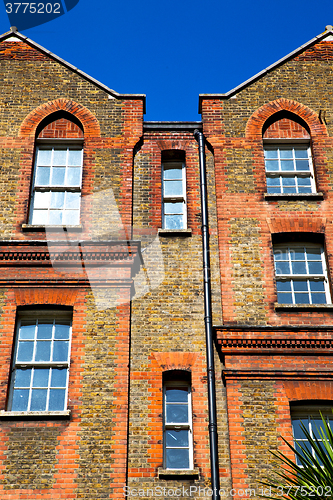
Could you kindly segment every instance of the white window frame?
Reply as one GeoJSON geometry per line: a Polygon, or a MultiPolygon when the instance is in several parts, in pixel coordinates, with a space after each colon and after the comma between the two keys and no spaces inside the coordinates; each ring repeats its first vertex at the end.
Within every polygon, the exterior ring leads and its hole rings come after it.
{"type": "Polygon", "coordinates": [[[178,160],[163,161],[162,165],[162,228],[176,231],[180,229],[187,229],[187,211],[186,188],[186,175],[185,162],[178,160]],[[164,172],[172,168],[181,170],[181,179],[174,179],[178,181],[181,180],[182,182],[182,193],[178,195],[174,195],[170,196],[165,195],[165,183],[164,172]],[[182,227],[178,228],[169,228],[167,222],[167,217],[170,215],[182,215],[183,219],[182,227]],[[166,212],[166,204],[175,204],[180,202],[182,205],[182,211],[178,213],[174,214],[166,212]]]}
{"type": "MultiPolygon", "coordinates": [[[[192,423],[192,409],[191,386],[189,382],[185,381],[169,381],[164,383],[163,392],[163,448],[164,468],[167,470],[193,470],[193,446],[192,423]],[[182,449],[188,449],[189,457],[189,468],[179,467],[167,467],[167,449],[174,449],[178,447],[167,447],[167,441],[166,436],[167,432],[174,430],[188,430],[188,447],[179,447],[182,449]],[[176,388],[179,387],[187,387],[188,393],[188,398],[187,402],[188,408],[188,423],[167,422],[166,419],[167,412],[166,411],[167,402],[166,401],[166,392],[167,388],[176,388]]],[[[177,403],[170,403],[173,404],[177,404],[177,403]]],[[[181,404],[185,403],[178,403],[181,404]]]]}
{"type": "MultiPolygon", "coordinates": [[[[324,406],[315,406],[311,407],[296,407],[291,410],[291,419],[293,434],[294,446],[297,451],[301,451],[297,443],[305,443],[310,450],[310,446],[308,440],[304,434],[304,438],[295,438],[295,430],[294,421],[298,420],[302,420],[309,433],[311,437],[314,437],[313,428],[316,424],[312,419],[319,419],[320,421],[316,428],[320,429],[321,426],[322,428],[321,413],[333,431],[333,416],[332,407],[324,406]]],[[[296,464],[302,467],[302,465],[299,460],[298,456],[296,454],[296,464]]],[[[315,452],[311,446],[312,455],[315,456],[315,452]]],[[[318,440],[321,441],[320,437],[318,440]]]]}
{"type": "MultiPolygon", "coordinates": [[[[30,413],[55,413],[67,411],[68,391],[72,331],[72,315],[70,311],[55,309],[47,309],[36,311],[19,311],[17,317],[17,322],[10,385],[7,411],[30,413]],[[37,339],[37,334],[38,324],[44,321],[48,322],[53,321],[50,356],[52,359],[55,342],[62,339],[55,339],[54,334],[55,332],[54,327],[55,323],[63,321],[69,324],[68,353],[67,360],[55,361],[38,361],[34,360],[30,361],[18,361],[18,352],[20,340],[19,337],[22,322],[35,322],[35,328],[34,339],[23,339],[33,343],[33,359],[35,357],[37,346],[37,341],[41,341],[41,339],[37,339]],[[47,390],[46,405],[44,410],[37,410],[31,409],[32,389],[42,389],[47,390]],[[64,402],[64,407],[56,410],[49,410],[50,396],[50,389],[56,390],[59,389],[65,389],[64,402]],[[28,403],[26,410],[17,409],[13,408],[14,389],[25,390],[29,390],[28,403]],[[47,386],[33,386],[34,370],[40,368],[49,369],[48,380],[47,386]],[[66,384],[57,387],[51,385],[52,369],[66,369],[66,384]],[[15,386],[16,371],[20,369],[31,369],[30,381],[29,385],[15,386]]],[[[49,339],[42,339],[43,340],[50,341],[49,339]]]]}
{"type": "Polygon", "coordinates": [[[30,216],[29,223],[33,225],[49,226],[56,225],[66,226],[67,225],[80,225],[81,198],[82,182],[83,160],[83,139],[38,139],[36,142],[35,163],[34,167],[33,184],[31,196],[30,216]],[[37,184],[37,173],[38,165],[38,156],[40,150],[52,151],[52,156],[51,165],[44,165],[54,169],[53,160],[53,151],[67,149],[66,165],[61,165],[65,167],[66,171],[64,184],[56,184],[51,182],[51,172],[48,184],[37,184]],[[58,208],[54,207],[53,211],[60,211],[62,215],[62,223],[53,223],[49,221],[51,210],[52,212],[51,201],[52,193],[58,193],[64,193],[65,200],[64,205],[71,193],[77,193],[79,200],[79,207],[74,209],[78,214],[78,220],[72,222],[70,217],[67,222],[64,219],[66,212],[65,206],[58,208]],[[66,181],[70,165],[68,165],[68,150],[76,150],[81,152],[81,165],[74,168],[80,168],[80,182],[77,184],[66,184],[66,181]],[[37,193],[49,194],[49,200],[43,208],[35,206],[37,193]],[[46,222],[39,222],[37,218],[37,213],[42,210],[47,210],[48,214],[46,222]]]}
{"type": "Polygon", "coordinates": [[[331,298],[325,253],[323,245],[304,242],[291,243],[273,245],[273,249],[275,270],[275,275],[278,295],[286,296],[291,294],[292,302],[282,302],[278,299],[278,304],[292,304],[296,305],[319,304],[331,304],[331,298]],[[305,263],[306,273],[300,274],[293,272],[292,263],[298,260],[292,259],[293,255],[297,250],[305,252],[305,263]],[[309,265],[312,261],[308,259],[308,254],[310,250],[320,251],[320,260],[315,260],[312,262],[321,262],[322,266],[322,273],[311,273],[309,265]],[[324,291],[317,291],[318,294],[325,295],[326,302],[313,302],[313,295],[317,290],[311,290],[311,284],[318,282],[323,282],[324,286],[324,291]],[[297,302],[296,296],[302,293],[308,293],[309,298],[309,302],[297,302]],[[291,292],[283,291],[281,286],[279,291],[279,283],[286,283],[290,282],[291,292]],[[300,291],[295,283],[301,282],[306,283],[306,290],[300,291]],[[289,273],[282,272],[281,263],[288,263],[289,265],[289,273]],[[282,256],[285,252],[288,256],[288,260],[276,257],[280,255],[282,256]]]}
{"type": "MultiPolygon", "coordinates": [[[[304,195],[317,193],[311,148],[309,140],[303,139],[290,139],[290,143],[287,139],[280,139],[278,140],[270,139],[263,140],[264,147],[266,182],[268,178],[279,178],[280,182],[280,191],[272,191],[267,184],[267,194],[277,194],[304,195]],[[284,148],[289,149],[293,151],[293,156],[294,170],[286,171],[288,170],[281,170],[281,166],[280,149],[284,148]],[[296,170],[296,165],[295,150],[299,149],[306,150],[309,169],[305,170],[296,170]],[[266,151],[270,150],[278,150],[278,162],[279,170],[267,170],[267,164],[266,151]],[[296,191],[295,193],[284,191],[285,186],[283,186],[283,179],[291,178],[295,177],[295,183],[296,191]],[[309,178],[311,191],[307,193],[301,191],[298,182],[298,178],[309,178]]],[[[303,160],[306,158],[298,158],[303,160]]]]}

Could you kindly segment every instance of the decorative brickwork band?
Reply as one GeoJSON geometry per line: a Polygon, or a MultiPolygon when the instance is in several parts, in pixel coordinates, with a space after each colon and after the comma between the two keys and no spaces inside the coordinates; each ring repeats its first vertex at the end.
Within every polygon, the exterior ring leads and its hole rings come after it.
{"type": "Polygon", "coordinates": [[[267,354],[272,354],[277,352],[280,354],[286,354],[290,355],[292,351],[311,351],[315,350],[317,354],[321,353],[317,351],[325,351],[325,354],[331,350],[333,355],[333,339],[301,339],[297,338],[291,339],[260,339],[238,338],[231,338],[227,339],[223,339],[219,341],[223,353],[232,354],[230,353],[241,354],[241,352],[258,354],[263,351],[267,354]]]}

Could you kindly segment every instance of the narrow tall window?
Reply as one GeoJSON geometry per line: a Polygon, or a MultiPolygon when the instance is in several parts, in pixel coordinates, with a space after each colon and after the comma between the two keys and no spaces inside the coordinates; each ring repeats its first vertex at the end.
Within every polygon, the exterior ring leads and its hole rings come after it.
{"type": "Polygon", "coordinates": [[[17,323],[16,339],[10,389],[9,406],[9,411],[22,411],[26,412],[41,411],[65,411],[67,403],[67,395],[71,332],[71,315],[66,311],[55,311],[50,310],[41,312],[20,312],[17,323]]]}
{"type": "Polygon", "coordinates": [[[162,182],[163,188],[162,199],[163,197],[162,210],[163,228],[172,230],[182,229],[186,229],[187,224],[186,201],[186,185],[185,162],[185,158],[182,160],[178,158],[185,156],[181,152],[177,152],[176,159],[171,159],[171,156],[162,155],[162,182]]]}
{"type": "Polygon", "coordinates": [[[80,205],[82,170],[82,160],[83,154],[82,145],[67,145],[63,143],[58,145],[39,144],[37,147],[32,199],[31,224],[36,225],[78,225],[80,221],[80,205]]]}
{"type": "Polygon", "coordinates": [[[322,304],[331,303],[327,273],[326,261],[323,246],[309,243],[274,245],[274,256],[278,302],[284,304],[322,304]]]}
{"type": "Polygon", "coordinates": [[[164,465],[166,469],[193,469],[192,423],[191,400],[191,392],[189,383],[180,381],[171,381],[164,384],[164,465]]]}
{"type": "MultiPolygon", "coordinates": [[[[315,456],[315,451],[310,445],[307,437],[304,433],[303,429],[303,425],[307,431],[312,438],[317,438],[320,443],[322,440],[319,431],[320,428],[323,428],[323,423],[321,418],[320,413],[324,414],[325,409],[320,409],[320,408],[315,411],[308,410],[307,412],[303,411],[297,415],[293,413],[292,421],[293,433],[295,446],[296,450],[304,456],[299,445],[307,447],[309,451],[311,450],[313,456],[315,456]]],[[[333,421],[332,412],[330,409],[328,414],[325,418],[327,422],[333,431],[333,421]]],[[[296,456],[296,462],[298,465],[302,465],[300,461],[298,456],[296,456]]]]}

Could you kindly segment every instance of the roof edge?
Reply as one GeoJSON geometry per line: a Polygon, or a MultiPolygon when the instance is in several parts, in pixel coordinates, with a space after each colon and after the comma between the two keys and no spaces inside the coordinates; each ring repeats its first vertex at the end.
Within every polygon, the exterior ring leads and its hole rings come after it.
{"type": "Polygon", "coordinates": [[[146,113],[146,94],[122,94],[115,91],[76,67],[66,61],[37,43],[27,37],[14,29],[16,27],[12,27],[10,31],[7,32],[0,36],[0,43],[11,37],[15,37],[24,42],[48,56],[72,71],[101,89],[113,97],[119,99],[137,99],[143,101],[143,113],[146,113]]]}
{"type": "Polygon", "coordinates": [[[285,56],[256,74],[239,85],[235,87],[226,93],[199,94],[199,115],[202,111],[202,101],[205,99],[227,99],[232,97],[239,92],[279,66],[283,64],[308,48],[317,43],[321,41],[328,36],[333,36],[333,26],[327,26],[325,31],[310,40],[285,56]]]}

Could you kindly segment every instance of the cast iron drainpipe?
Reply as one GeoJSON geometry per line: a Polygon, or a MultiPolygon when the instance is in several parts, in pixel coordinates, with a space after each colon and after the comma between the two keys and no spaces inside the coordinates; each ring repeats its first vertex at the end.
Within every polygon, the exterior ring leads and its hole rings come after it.
{"type": "Polygon", "coordinates": [[[220,492],[218,453],[217,430],[216,396],[215,381],[214,354],[214,349],[212,323],[211,290],[210,271],[209,240],[208,209],[206,174],[205,151],[203,134],[195,129],[194,136],[198,142],[199,148],[200,182],[201,194],[202,228],[203,262],[204,290],[205,323],[206,341],[207,373],[209,420],[210,453],[211,467],[211,485],[213,493],[212,500],[220,500],[220,492]]]}

